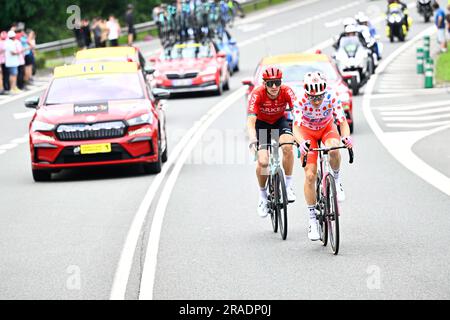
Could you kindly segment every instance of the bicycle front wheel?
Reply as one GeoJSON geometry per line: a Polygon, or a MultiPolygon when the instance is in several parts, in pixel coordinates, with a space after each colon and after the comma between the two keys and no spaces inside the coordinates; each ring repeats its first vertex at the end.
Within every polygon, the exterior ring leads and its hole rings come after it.
{"type": "Polygon", "coordinates": [[[287,203],[288,205],[287,193],[285,184],[284,175],[281,169],[279,169],[275,176],[276,186],[275,190],[276,198],[276,210],[280,229],[280,233],[283,240],[286,240],[287,236],[288,221],[287,216],[287,203]]]}
{"type": "Polygon", "coordinates": [[[334,177],[329,173],[326,178],[326,188],[327,192],[326,199],[326,209],[325,222],[327,223],[329,239],[332,250],[335,255],[337,255],[339,250],[340,233],[339,232],[339,210],[336,192],[336,186],[334,177]]]}
{"type": "Polygon", "coordinates": [[[316,217],[318,222],[320,238],[323,244],[323,246],[326,246],[328,242],[328,225],[325,220],[325,215],[326,211],[321,186],[322,186],[321,182],[322,176],[320,168],[318,171],[316,183],[316,209],[318,213],[316,217]]]}
{"type": "Polygon", "coordinates": [[[269,206],[273,232],[277,234],[278,228],[278,218],[274,203],[276,203],[275,200],[276,199],[275,194],[275,187],[274,178],[273,176],[269,176],[268,184],[269,188],[269,198],[270,208],[269,206]]]}

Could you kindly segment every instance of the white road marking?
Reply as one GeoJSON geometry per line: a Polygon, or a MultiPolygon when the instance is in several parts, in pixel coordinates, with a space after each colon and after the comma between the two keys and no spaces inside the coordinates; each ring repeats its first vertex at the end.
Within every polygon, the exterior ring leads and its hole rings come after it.
{"type": "Polygon", "coordinates": [[[370,100],[378,77],[394,59],[413,45],[425,35],[431,35],[437,31],[433,25],[417,35],[411,40],[404,44],[396,50],[380,64],[376,72],[367,83],[363,100],[363,113],[372,130],[380,142],[391,154],[397,160],[408,169],[444,193],[450,196],[450,179],[446,176],[426,163],[411,151],[412,146],[419,140],[429,135],[444,129],[448,126],[445,126],[426,131],[400,132],[383,132],[380,126],[375,119],[374,115],[370,106],[370,100]]]}
{"type": "Polygon", "coordinates": [[[35,110],[32,110],[30,111],[18,113],[14,113],[13,115],[14,119],[18,120],[21,119],[30,118],[35,114],[35,110]]]}
{"type": "Polygon", "coordinates": [[[395,128],[408,128],[421,129],[429,127],[433,127],[444,126],[450,124],[450,120],[448,121],[443,121],[424,123],[391,123],[385,124],[386,127],[395,128]]]}
{"type": "Polygon", "coordinates": [[[248,24],[242,25],[238,27],[239,30],[245,33],[254,31],[262,28],[265,25],[262,23],[259,23],[255,24],[248,24]]]}
{"type": "MultiPolygon", "coordinates": [[[[443,112],[450,111],[450,105],[449,107],[431,108],[431,109],[416,111],[412,111],[408,110],[404,111],[387,111],[381,112],[381,115],[386,116],[417,116],[424,117],[430,114],[435,113],[439,113],[443,112]]],[[[442,117],[446,115],[437,115],[438,116],[442,117]]],[[[450,114],[447,114],[448,117],[450,114]]],[[[448,101],[447,104],[448,106],[448,101]]]]}
{"type": "Polygon", "coordinates": [[[341,24],[342,24],[343,19],[341,18],[330,22],[328,22],[323,25],[327,28],[335,27],[341,24]]]}
{"type": "Polygon", "coordinates": [[[384,94],[376,93],[371,94],[371,99],[385,99],[401,97],[407,96],[410,97],[421,95],[428,95],[433,94],[446,93],[446,92],[450,93],[450,87],[448,88],[439,88],[421,89],[417,89],[413,92],[409,91],[392,93],[388,93],[384,94]]]}
{"type": "Polygon", "coordinates": [[[10,150],[18,146],[18,144],[14,143],[10,143],[8,144],[0,145],[0,150],[10,150]]]}
{"type": "Polygon", "coordinates": [[[14,139],[11,142],[11,144],[21,144],[27,142],[28,142],[29,137],[28,134],[24,135],[23,137],[14,139]]]}
{"type": "Polygon", "coordinates": [[[397,105],[391,106],[375,107],[371,108],[374,109],[386,111],[391,111],[422,110],[435,110],[436,107],[447,106],[450,104],[450,103],[447,99],[446,101],[436,101],[428,103],[422,104],[410,104],[412,103],[406,104],[397,105]]]}
{"type": "Polygon", "coordinates": [[[238,26],[246,24],[251,23],[252,23],[259,20],[267,18],[271,16],[280,14],[286,12],[288,12],[292,10],[297,8],[315,3],[319,1],[320,0],[306,0],[308,1],[304,1],[297,3],[281,8],[276,8],[268,10],[263,13],[249,17],[248,17],[243,20],[239,20],[233,25],[238,26]]]}
{"type": "Polygon", "coordinates": [[[7,151],[5,150],[0,150],[0,155],[5,153],[7,151]]]}

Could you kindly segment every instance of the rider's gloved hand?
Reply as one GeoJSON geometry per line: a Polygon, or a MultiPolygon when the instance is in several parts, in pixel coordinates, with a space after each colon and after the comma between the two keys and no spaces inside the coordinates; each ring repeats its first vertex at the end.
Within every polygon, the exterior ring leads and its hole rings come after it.
{"type": "Polygon", "coordinates": [[[300,143],[299,148],[300,151],[303,156],[307,154],[309,150],[310,142],[310,140],[305,140],[300,143]]]}
{"type": "Polygon", "coordinates": [[[353,142],[351,136],[347,136],[342,138],[342,141],[347,148],[351,149],[353,146],[353,142]]]}

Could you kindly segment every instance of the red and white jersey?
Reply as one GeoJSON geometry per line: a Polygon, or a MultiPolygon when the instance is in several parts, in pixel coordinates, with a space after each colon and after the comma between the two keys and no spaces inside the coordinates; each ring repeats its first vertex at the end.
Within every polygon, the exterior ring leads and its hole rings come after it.
{"type": "Polygon", "coordinates": [[[305,94],[294,108],[294,126],[303,126],[313,130],[320,130],[324,128],[335,118],[338,124],[346,120],[345,112],[344,112],[341,101],[337,93],[332,90],[328,90],[323,101],[320,106],[316,108],[308,99],[307,95],[305,94]]]}
{"type": "Polygon", "coordinates": [[[251,115],[252,114],[257,116],[257,119],[263,121],[267,123],[272,124],[279,120],[280,118],[285,116],[285,112],[287,104],[291,108],[292,108],[299,103],[293,91],[290,87],[285,85],[281,85],[279,94],[276,99],[271,99],[267,94],[266,87],[263,85],[254,89],[249,99],[248,106],[248,114],[251,115]]]}

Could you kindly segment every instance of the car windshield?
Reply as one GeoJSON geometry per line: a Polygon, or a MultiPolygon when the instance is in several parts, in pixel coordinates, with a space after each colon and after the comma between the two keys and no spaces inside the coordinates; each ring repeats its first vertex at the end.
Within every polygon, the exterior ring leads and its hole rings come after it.
{"type": "Polygon", "coordinates": [[[179,45],[163,51],[160,57],[161,60],[184,59],[189,58],[206,58],[213,57],[213,53],[210,46],[194,45],[179,45]]]}
{"type": "Polygon", "coordinates": [[[137,73],[125,73],[121,74],[103,74],[99,75],[68,77],[54,79],[50,87],[45,104],[55,104],[88,103],[109,100],[123,100],[140,99],[144,98],[144,92],[139,77],[137,73]]]}
{"type": "Polygon", "coordinates": [[[326,75],[327,79],[330,81],[335,81],[338,79],[338,75],[332,65],[328,62],[307,62],[300,64],[293,64],[277,66],[283,71],[283,82],[287,83],[290,82],[296,82],[303,81],[305,73],[316,71],[319,71],[326,75]]]}

